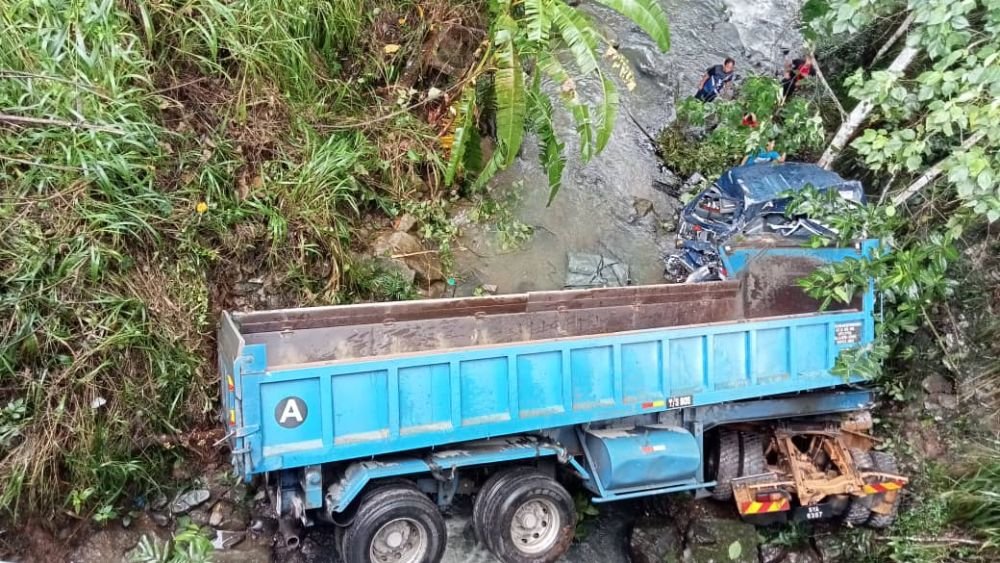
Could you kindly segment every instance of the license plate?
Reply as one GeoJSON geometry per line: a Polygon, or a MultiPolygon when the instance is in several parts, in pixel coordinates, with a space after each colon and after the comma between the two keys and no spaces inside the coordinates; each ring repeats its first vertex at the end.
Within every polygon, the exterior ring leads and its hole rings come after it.
{"type": "Polygon", "coordinates": [[[833,504],[829,503],[822,503],[817,505],[798,507],[793,510],[793,520],[799,521],[820,520],[831,518],[834,514],[833,504]]]}

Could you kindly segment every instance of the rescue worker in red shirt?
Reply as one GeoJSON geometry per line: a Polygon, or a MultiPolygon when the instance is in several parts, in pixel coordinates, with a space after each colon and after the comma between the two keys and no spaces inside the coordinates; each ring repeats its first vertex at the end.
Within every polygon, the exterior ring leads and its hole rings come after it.
{"type": "Polygon", "coordinates": [[[786,69],[781,83],[783,90],[783,100],[787,100],[794,92],[799,81],[808,76],[814,75],[816,72],[814,66],[812,55],[806,55],[806,58],[796,58],[790,64],[786,64],[786,69]]]}

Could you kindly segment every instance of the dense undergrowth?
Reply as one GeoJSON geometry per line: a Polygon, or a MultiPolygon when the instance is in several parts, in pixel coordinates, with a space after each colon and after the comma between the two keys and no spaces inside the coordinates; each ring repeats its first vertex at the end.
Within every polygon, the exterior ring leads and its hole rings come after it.
{"type": "Polygon", "coordinates": [[[210,422],[215,412],[212,329],[218,309],[233,306],[241,284],[250,279],[267,290],[251,295],[249,306],[292,306],[412,296],[411,285],[354,253],[370,241],[356,236],[360,224],[370,229],[384,223],[408,201],[436,201],[445,196],[439,138],[447,125],[449,95],[486,33],[480,2],[346,0],[319,2],[307,0],[148,2],[13,0],[0,13],[0,219],[0,320],[0,508],[8,517],[23,512],[113,516],[125,493],[158,487],[165,469],[196,447],[183,431],[210,422]]]}

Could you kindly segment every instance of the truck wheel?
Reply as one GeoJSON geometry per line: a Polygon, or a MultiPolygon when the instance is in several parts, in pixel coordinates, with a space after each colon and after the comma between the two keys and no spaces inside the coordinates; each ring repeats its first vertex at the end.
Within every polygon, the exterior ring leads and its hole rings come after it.
{"type": "MultiPolygon", "coordinates": [[[[843,517],[843,522],[851,526],[859,526],[865,524],[868,520],[871,514],[872,499],[867,496],[860,497],[852,496],[849,502],[848,508],[843,517]]],[[[869,452],[860,449],[852,448],[850,453],[854,464],[859,471],[871,471],[874,467],[872,457],[869,452]]]]}
{"type": "MultiPolygon", "coordinates": [[[[890,511],[885,514],[881,514],[872,512],[867,522],[868,526],[873,528],[880,529],[886,528],[892,525],[895,521],[902,496],[901,491],[897,490],[890,511]]],[[[870,452],[875,470],[887,473],[898,473],[898,468],[895,457],[891,454],[887,452],[877,451],[870,452]]],[[[872,507],[881,503],[885,493],[873,496],[872,507]]]]}
{"type": "Polygon", "coordinates": [[[436,563],[442,558],[446,544],[446,532],[444,520],[438,509],[425,494],[406,486],[378,487],[366,494],[360,503],[353,524],[345,530],[342,545],[342,557],[346,563],[436,563]]]}
{"type": "Polygon", "coordinates": [[[745,432],[741,433],[742,453],[742,469],[741,476],[750,476],[765,473],[766,469],[766,462],[764,452],[764,442],[761,434],[745,432]]]}
{"type": "Polygon", "coordinates": [[[722,429],[718,433],[718,439],[706,461],[707,479],[716,481],[717,483],[711,492],[714,499],[722,501],[731,500],[733,496],[731,480],[740,476],[740,437],[738,432],[722,429]]]}
{"type": "Polygon", "coordinates": [[[476,538],[481,544],[486,544],[486,536],[483,532],[487,529],[487,515],[492,514],[496,510],[494,505],[502,500],[495,492],[497,488],[503,486],[506,482],[527,476],[538,474],[536,469],[525,466],[502,469],[490,476],[477,493],[474,501],[472,518],[473,522],[473,530],[476,538]]]}
{"type": "Polygon", "coordinates": [[[574,535],[577,517],[572,497],[558,482],[544,474],[534,471],[514,479],[507,479],[493,489],[487,503],[493,509],[483,515],[485,527],[480,532],[488,549],[504,563],[551,563],[560,558],[569,548],[574,535]]]}

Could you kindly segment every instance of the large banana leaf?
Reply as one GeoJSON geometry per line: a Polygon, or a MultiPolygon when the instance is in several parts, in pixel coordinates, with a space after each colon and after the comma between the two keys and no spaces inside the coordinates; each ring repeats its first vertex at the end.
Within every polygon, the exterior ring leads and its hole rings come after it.
{"type": "Polygon", "coordinates": [[[594,132],[589,109],[578,98],[574,82],[566,70],[554,55],[541,54],[539,58],[539,63],[542,69],[560,88],[560,99],[570,112],[574,120],[576,131],[579,137],[581,158],[585,163],[594,155],[594,132]]]}
{"type": "Polygon", "coordinates": [[[550,4],[552,10],[555,27],[573,55],[575,63],[582,75],[586,75],[595,72],[598,67],[598,58],[596,52],[598,41],[593,25],[579,12],[560,1],[555,1],[550,4]]]}
{"type": "Polygon", "coordinates": [[[455,130],[450,157],[445,173],[445,184],[450,186],[453,182],[461,165],[464,160],[466,151],[472,136],[478,137],[477,125],[475,117],[476,89],[473,85],[465,88],[459,104],[458,113],[456,120],[459,125],[455,130]]]}
{"type": "Polygon", "coordinates": [[[550,97],[541,91],[540,74],[536,73],[532,88],[528,92],[528,104],[532,130],[536,133],[539,141],[541,162],[546,171],[549,188],[549,195],[547,205],[550,205],[560,188],[565,161],[563,153],[564,144],[559,141],[555,131],[553,119],[553,109],[550,97]]]}
{"type": "Polygon", "coordinates": [[[519,151],[524,136],[526,109],[524,76],[514,38],[517,24],[508,16],[502,16],[498,24],[502,29],[497,35],[497,41],[494,59],[495,69],[494,84],[497,105],[496,112],[498,151],[505,159],[501,162],[505,166],[511,164],[519,151]]]}
{"type": "Polygon", "coordinates": [[[620,13],[635,23],[654,40],[662,51],[667,51],[670,46],[670,38],[669,25],[667,17],[657,0],[598,0],[596,1],[620,13]]]}
{"type": "Polygon", "coordinates": [[[602,75],[601,79],[603,88],[603,99],[601,104],[597,108],[597,123],[596,152],[601,152],[605,147],[609,141],[615,124],[619,102],[617,90],[613,82],[608,78],[602,75]]]}
{"type": "Polygon", "coordinates": [[[549,34],[552,24],[552,17],[551,6],[547,0],[524,0],[524,11],[529,40],[541,43],[547,43],[549,40],[549,34]]]}

